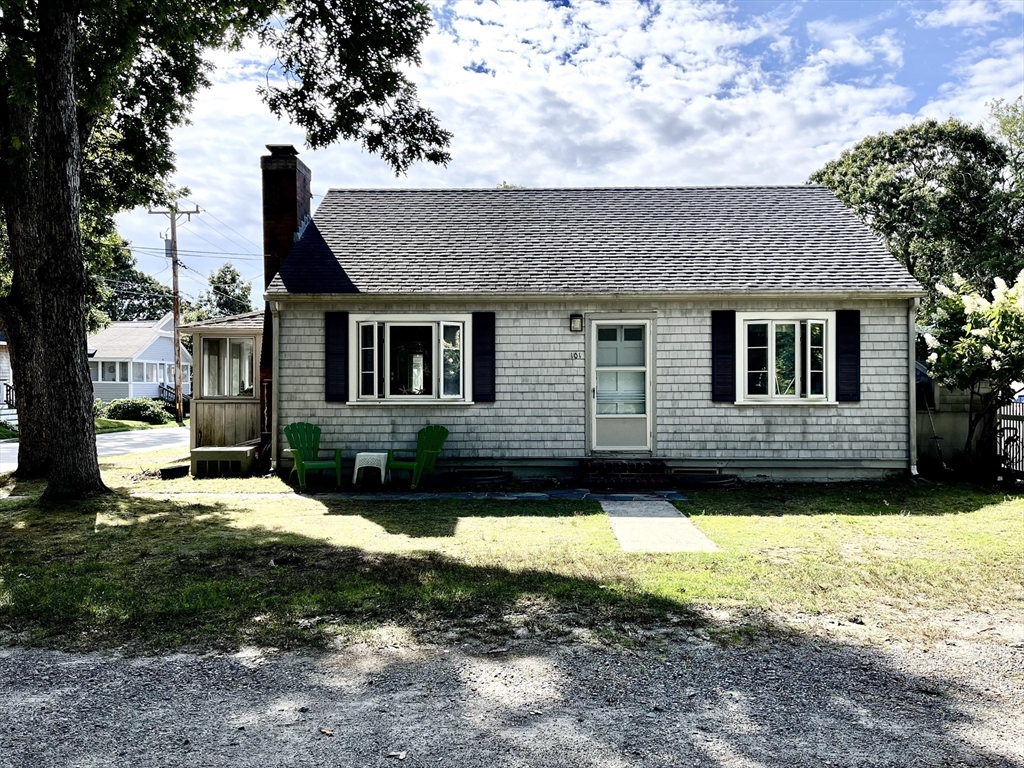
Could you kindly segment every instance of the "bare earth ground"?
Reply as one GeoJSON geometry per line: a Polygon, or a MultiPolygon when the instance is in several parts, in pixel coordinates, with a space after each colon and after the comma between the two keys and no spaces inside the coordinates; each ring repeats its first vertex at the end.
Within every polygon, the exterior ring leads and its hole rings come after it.
{"type": "Polygon", "coordinates": [[[1024,766],[1024,649],[1018,624],[980,615],[941,640],[877,642],[857,623],[798,640],[761,640],[745,647],[715,644],[705,633],[670,629],[638,633],[635,645],[603,644],[579,632],[569,641],[524,635],[500,647],[454,639],[436,645],[413,641],[399,630],[380,630],[371,639],[316,654],[251,650],[225,654],[134,657],[14,648],[0,650],[0,766],[421,766],[714,766],[748,768],[774,766],[1024,766]]]}

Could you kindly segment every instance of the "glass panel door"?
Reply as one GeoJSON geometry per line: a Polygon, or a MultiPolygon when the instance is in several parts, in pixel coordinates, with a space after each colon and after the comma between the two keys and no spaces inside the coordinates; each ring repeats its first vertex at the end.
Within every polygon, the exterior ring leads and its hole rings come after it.
{"type": "Polygon", "coordinates": [[[648,396],[648,339],[649,325],[645,322],[606,323],[596,322],[594,332],[594,356],[592,404],[593,424],[592,447],[596,450],[647,450],[650,446],[650,426],[648,396]]]}

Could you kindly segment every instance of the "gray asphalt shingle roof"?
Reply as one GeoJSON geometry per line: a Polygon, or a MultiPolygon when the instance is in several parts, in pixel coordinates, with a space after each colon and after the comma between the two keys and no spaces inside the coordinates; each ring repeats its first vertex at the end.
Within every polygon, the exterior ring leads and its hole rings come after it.
{"type": "Polygon", "coordinates": [[[602,294],[813,293],[864,292],[922,294],[921,287],[858,219],[824,186],[805,185],[768,187],[613,188],[599,189],[330,190],[301,238],[270,285],[267,294],[602,294]]]}
{"type": "Polygon", "coordinates": [[[260,310],[253,312],[214,318],[195,322],[181,326],[181,330],[186,331],[194,329],[206,329],[247,330],[262,331],[264,326],[264,311],[260,310]]]}
{"type": "Polygon", "coordinates": [[[94,359],[132,359],[140,354],[157,338],[165,333],[154,326],[154,321],[124,321],[113,323],[99,332],[88,337],[88,347],[90,351],[95,350],[94,359]]]}

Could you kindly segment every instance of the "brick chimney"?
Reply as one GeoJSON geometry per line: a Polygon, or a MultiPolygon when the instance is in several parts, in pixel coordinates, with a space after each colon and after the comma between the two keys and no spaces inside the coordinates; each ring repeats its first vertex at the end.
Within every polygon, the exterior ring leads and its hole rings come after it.
{"type": "Polygon", "coordinates": [[[295,235],[311,213],[311,171],[298,157],[298,152],[294,146],[286,144],[267,144],[270,154],[261,157],[264,248],[264,275],[266,288],[277,273],[295,241],[295,235]]]}
{"type": "MultiPolygon", "coordinates": [[[[295,242],[296,236],[311,215],[311,171],[298,157],[298,151],[290,144],[267,144],[270,155],[261,156],[263,229],[264,239],[264,288],[268,286],[279,270],[295,242]]],[[[273,366],[273,330],[272,315],[268,304],[265,310],[260,363],[260,392],[261,458],[266,456],[271,442],[271,425],[273,366]]]]}

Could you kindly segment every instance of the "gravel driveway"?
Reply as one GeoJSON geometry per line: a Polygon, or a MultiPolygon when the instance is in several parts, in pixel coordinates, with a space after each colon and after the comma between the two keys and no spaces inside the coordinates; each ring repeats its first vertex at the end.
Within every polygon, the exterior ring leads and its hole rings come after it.
{"type": "Polygon", "coordinates": [[[502,649],[473,646],[356,645],[325,654],[178,655],[136,658],[8,648],[0,650],[0,766],[390,766],[610,766],[706,766],[748,768],[776,766],[1024,766],[1024,651],[1009,644],[945,642],[930,646],[863,647],[806,641],[726,649],[696,636],[660,642],[643,650],[614,650],[581,643],[549,644],[525,638],[502,649]]]}

